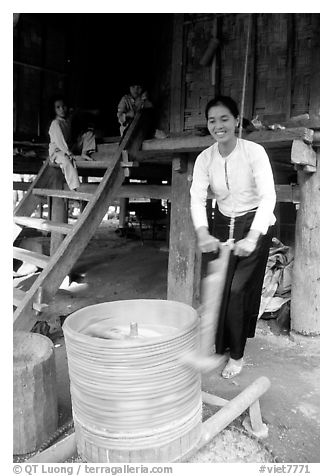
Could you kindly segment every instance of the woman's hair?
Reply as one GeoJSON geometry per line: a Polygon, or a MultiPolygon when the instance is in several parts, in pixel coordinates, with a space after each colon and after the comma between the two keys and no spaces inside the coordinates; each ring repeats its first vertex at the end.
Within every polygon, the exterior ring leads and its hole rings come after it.
{"type": "Polygon", "coordinates": [[[214,98],[207,103],[205,110],[205,116],[207,121],[208,117],[208,114],[210,109],[218,105],[222,105],[229,109],[234,118],[237,118],[239,115],[238,107],[236,103],[231,97],[219,95],[214,98]]]}

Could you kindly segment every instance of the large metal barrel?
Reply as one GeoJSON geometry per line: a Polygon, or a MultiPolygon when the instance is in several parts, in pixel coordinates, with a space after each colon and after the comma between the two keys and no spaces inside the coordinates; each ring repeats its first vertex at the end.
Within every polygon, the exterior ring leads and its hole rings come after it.
{"type": "Polygon", "coordinates": [[[201,435],[202,410],[200,374],[181,364],[179,357],[184,353],[195,349],[198,343],[198,319],[196,311],[188,305],[178,302],[158,300],[126,300],[99,304],[87,307],[75,312],[66,319],[63,327],[68,358],[73,414],[79,456],[87,462],[167,462],[176,461],[194,447],[201,435]]]}

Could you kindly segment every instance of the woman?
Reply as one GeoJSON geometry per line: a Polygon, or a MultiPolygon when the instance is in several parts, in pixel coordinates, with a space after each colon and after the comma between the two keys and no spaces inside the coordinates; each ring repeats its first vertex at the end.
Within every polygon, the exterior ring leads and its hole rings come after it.
{"type": "Polygon", "coordinates": [[[225,378],[231,378],[240,373],[243,366],[243,356],[247,338],[254,336],[259,307],[264,276],[272,235],[272,225],[276,222],[273,214],[276,198],[272,172],[268,156],[262,146],[253,142],[237,138],[235,131],[239,124],[239,112],[234,100],[226,96],[218,96],[207,104],[205,112],[208,130],[216,142],[200,154],[195,162],[191,192],[191,213],[198,240],[198,245],[202,252],[216,252],[219,248],[219,241],[224,242],[231,237],[236,241],[231,254],[215,340],[216,352],[226,364],[221,374],[225,378]],[[209,233],[206,210],[207,187],[212,190],[217,204],[214,222],[213,236],[209,233]]]}

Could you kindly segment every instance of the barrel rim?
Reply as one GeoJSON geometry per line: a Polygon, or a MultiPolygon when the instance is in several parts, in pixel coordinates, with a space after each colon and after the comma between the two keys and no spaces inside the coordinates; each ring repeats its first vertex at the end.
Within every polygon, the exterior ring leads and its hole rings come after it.
{"type": "Polygon", "coordinates": [[[163,342],[172,340],[181,336],[185,333],[192,331],[198,324],[198,313],[193,307],[188,304],[177,301],[158,299],[132,299],[126,300],[108,301],[87,306],[77,310],[70,314],[66,319],[62,327],[66,342],[66,336],[72,338],[77,338],[101,344],[106,347],[111,347],[119,349],[124,348],[129,348],[133,349],[137,348],[141,348],[145,346],[151,346],[163,342]],[[149,338],[149,341],[125,341],[119,341],[112,339],[107,339],[94,336],[90,336],[74,329],[70,326],[71,322],[80,319],[80,315],[88,310],[95,310],[115,304],[115,305],[119,305],[131,303],[133,304],[138,303],[142,304],[145,303],[148,305],[154,302],[170,305],[170,306],[175,305],[179,308],[187,309],[193,316],[193,321],[171,337],[169,336],[162,336],[154,338],[149,338]]]}

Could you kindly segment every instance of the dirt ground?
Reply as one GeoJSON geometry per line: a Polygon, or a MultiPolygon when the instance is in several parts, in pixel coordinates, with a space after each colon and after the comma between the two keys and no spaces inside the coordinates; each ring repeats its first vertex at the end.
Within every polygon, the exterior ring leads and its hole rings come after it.
{"type": "MultiPolygon", "coordinates": [[[[315,463],[320,461],[319,429],[319,340],[309,338],[303,343],[296,343],[287,336],[277,336],[272,333],[266,321],[258,322],[256,337],[247,343],[244,372],[230,381],[222,378],[217,370],[203,376],[203,390],[230,400],[260,376],[269,377],[271,388],[260,399],[263,420],[268,426],[268,437],[260,442],[246,434],[242,426],[245,414],[236,420],[196,457],[192,462],[262,462],[315,463]]],[[[51,303],[45,316],[51,327],[56,353],[58,399],[61,424],[71,417],[70,393],[65,346],[59,327],[66,316],[78,309],[91,304],[108,301],[139,298],[166,299],[166,292],[168,255],[164,241],[152,241],[148,235],[143,244],[140,239],[122,238],[116,234],[114,223],[104,221],[74,268],[81,276],[78,282],[66,280],[51,303]]],[[[35,277],[20,278],[23,288],[35,277]]]]}

